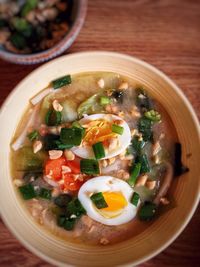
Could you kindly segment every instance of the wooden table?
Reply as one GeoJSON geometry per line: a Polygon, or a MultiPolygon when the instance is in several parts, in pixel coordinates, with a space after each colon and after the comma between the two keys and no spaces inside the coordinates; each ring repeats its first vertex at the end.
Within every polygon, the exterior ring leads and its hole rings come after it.
{"type": "MultiPolygon", "coordinates": [[[[79,36],[73,45],[68,51],[68,53],[81,51],[96,50],[102,50],[122,52],[142,59],[152,64],[163,71],[179,85],[193,106],[200,118],[200,99],[199,95],[200,91],[200,1],[196,0],[108,0],[89,0],[88,12],[85,24],[79,36]]],[[[179,266],[185,267],[192,266],[200,266],[200,208],[198,208],[192,219],[186,228],[173,244],[160,254],[151,260],[141,265],[150,267],[179,266]]],[[[0,266],[4,267],[11,266],[21,266],[25,267],[42,266],[42,267],[51,266],[28,251],[13,237],[2,222],[0,222],[0,266]]],[[[0,61],[0,105],[17,83],[28,74],[38,66],[24,66],[16,65],[0,61]]]]}

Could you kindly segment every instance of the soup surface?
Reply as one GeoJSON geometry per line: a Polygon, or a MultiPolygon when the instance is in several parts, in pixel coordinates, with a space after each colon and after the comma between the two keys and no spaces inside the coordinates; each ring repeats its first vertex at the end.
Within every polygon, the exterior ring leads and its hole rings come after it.
{"type": "Polygon", "coordinates": [[[30,214],[38,224],[58,237],[73,242],[81,242],[92,245],[102,245],[113,244],[135,236],[145,229],[160,214],[161,206],[170,206],[170,194],[166,197],[174,175],[174,145],[177,141],[176,131],[168,115],[160,104],[149,96],[148,89],[134,81],[115,73],[99,72],[93,72],[65,76],[51,82],[49,86],[32,98],[17,128],[11,144],[11,160],[13,183],[30,214]]]}

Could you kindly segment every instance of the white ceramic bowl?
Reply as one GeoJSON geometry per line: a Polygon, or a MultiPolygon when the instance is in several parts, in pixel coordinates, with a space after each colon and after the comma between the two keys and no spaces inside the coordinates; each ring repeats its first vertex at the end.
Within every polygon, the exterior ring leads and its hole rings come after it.
{"type": "Polygon", "coordinates": [[[45,260],[59,266],[75,266],[92,267],[124,265],[133,266],[147,260],[160,252],[168,246],[183,230],[191,218],[199,202],[200,182],[199,168],[200,156],[199,142],[200,138],[199,124],[196,116],[188,101],[178,87],[160,71],[148,64],[135,58],[121,54],[106,52],[86,52],[64,56],[48,63],[35,70],[29,75],[14,89],[1,108],[0,119],[1,130],[0,143],[1,150],[0,159],[1,164],[0,175],[0,186],[1,190],[0,199],[0,209],[2,218],[10,230],[21,242],[26,247],[31,251],[45,260]],[[52,80],[65,74],[72,74],[90,71],[112,71],[129,77],[145,85],[154,97],[158,99],[170,115],[175,126],[183,149],[183,163],[190,168],[190,172],[184,175],[175,181],[173,193],[177,206],[167,212],[152,223],[145,231],[133,238],[118,244],[112,246],[102,247],[88,247],[84,245],[77,245],[60,240],[44,231],[41,227],[34,223],[30,216],[24,208],[15,191],[10,176],[9,147],[10,141],[27,104],[29,99],[48,84],[52,80]],[[191,152],[190,158],[185,156],[191,152]]]}

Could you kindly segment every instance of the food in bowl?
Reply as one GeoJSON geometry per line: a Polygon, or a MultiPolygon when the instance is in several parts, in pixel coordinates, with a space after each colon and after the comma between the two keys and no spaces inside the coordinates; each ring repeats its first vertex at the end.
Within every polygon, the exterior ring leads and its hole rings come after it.
{"type": "Polygon", "coordinates": [[[65,76],[52,81],[49,86],[32,98],[17,128],[11,143],[11,161],[13,182],[22,198],[33,219],[55,235],[66,240],[74,242],[82,242],[93,245],[101,245],[113,244],[132,237],[145,229],[159,215],[161,206],[170,205],[170,195],[166,196],[174,176],[186,171],[181,162],[181,147],[178,140],[175,128],[169,116],[159,102],[151,98],[147,89],[133,80],[115,73],[101,72],[92,72],[65,76]]]}
{"type": "Polygon", "coordinates": [[[23,1],[20,0],[16,1],[10,0],[0,4],[0,43],[5,50],[15,53],[26,54],[37,53],[49,49],[61,41],[68,32],[72,24],[72,17],[71,17],[73,2],[72,0],[27,0],[23,1]]]}

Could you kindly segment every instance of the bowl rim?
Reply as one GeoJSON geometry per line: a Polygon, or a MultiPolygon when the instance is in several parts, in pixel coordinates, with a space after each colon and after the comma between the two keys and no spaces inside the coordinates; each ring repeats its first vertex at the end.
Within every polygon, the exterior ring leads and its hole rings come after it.
{"type": "Polygon", "coordinates": [[[77,13],[75,17],[75,19],[72,25],[67,33],[57,44],[50,48],[43,51],[32,54],[21,54],[13,53],[7,50],[4,50],[0,49],[0,58],[1,58],[7,61],[17,64],[25,64],[29,65],[34,64],[41,63],[51,59],[61,54],[72,45],[78,35],[80,31],[83,26],[86,16],[87,10],[87,6],[88,0],[79,0],[78,2],[77,13]]]}
{"type": "MultiPolygon", "coordinates": [[[[15,87],[5,100],[1,107],[0,112],[0,117],[7,105],[7,104],[14,94],[18,89],[22,83],[32,75],[32,76],[37,72],[41,71],[48,66],[52,64],[52,65],[61,61],[66,60],[69,58],[74,59],[87,56],[92,57],[96,55],[101,56],[111,56],[116,58],[120,58],[126,60],[142,65],[149,70],[150,70],[163,79],[174,89],[184,103],[192,118],[199,137],[200,139],[200,130],[198,118],[192,106],[180,88],[165,74],[154,66],[144,61],[132,56],[120,53],[115,52],[99,51],[91,51],[89,52],[80,52],[62,56],[44,64],[28,74],[25,78],[20,81],[15,87]]],[[[191,219],[199,203],[200,199],[200,188],[198,193],[195,198],[193,207],[192,207],[190,212],[184,219],[180,227],[173,236],[168,239],[161,247],[141,257],[133,263],[129,262],[122,266],[131,266],[128,264],[132,264],[132,266],[135,266],[149,260],[154,257],[160,253],[165,249],[180,235],[187,225],[191,219]]],[[[10,223],[6,218],[1,215],[3,215],[1,211],[1,204],[0,209],[1,218],[12,234],[29,250],[44,260],[48,262],[57,266],[73,266],[68,264],[62,263],[42,253],[30,244],[18,234],[16,230],[12,227],[10,223]]]]}

